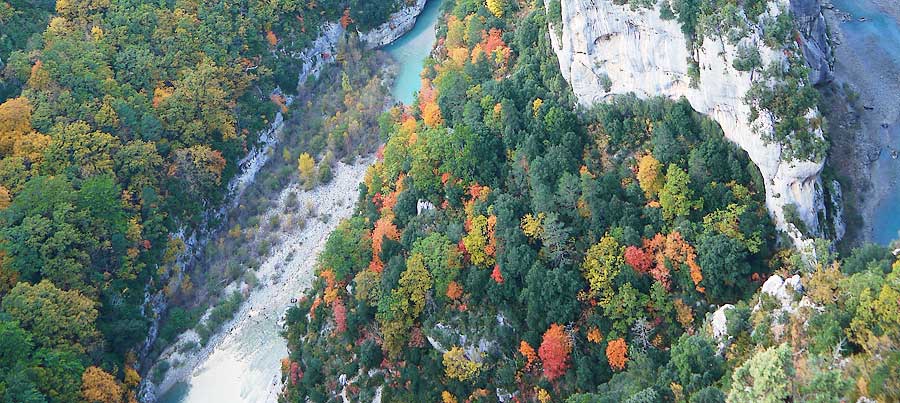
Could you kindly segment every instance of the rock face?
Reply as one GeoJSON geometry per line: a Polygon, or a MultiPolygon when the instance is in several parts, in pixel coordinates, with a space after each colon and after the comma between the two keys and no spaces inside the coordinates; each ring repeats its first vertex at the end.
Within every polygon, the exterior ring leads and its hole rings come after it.
{"type": "Polygon", "coordinates": [[[366,33],[360,35],[360,39],[366,43],[369,48],[379,48],[387,45],[398,39],[404,34],[410,31],[414,26],[418,16],[422,11],[427,0],[416,0],[415,4],[409,7],[403,9],[391,15],[389,21],[374,29],[366,33]]]}
{"type": "MultiPolygon", "coordinates": [[[[806,243],[804,235],[784,218],[784,206],[795,204],[800,217],[815,236],[821,233],[818,217],[825,206],[820,175],[825,161],[782,161],[782,147],[778,144],[765,142],[759,132],[772,131],[772,117],[763,111],[757,121],[750,121],[750,108],[743,99],[753,83],[760,75],[736,70],[732,65],[739,45],[759,48],[764,66],[774,61],[784,62],[784,55],[765,46],[761,39],[761,26],[751,26],[750,33],[736,47],[719,38],[707,38],[696,56],[700,69],[700,79],[698,88],[691,88],[688,72],[690,52],[678,21],[661,19],[658,9],[632,9],[627,5],[616,5],[610,0],[562,0],[562,27],[550,27],[550,36],[563,73],[581,104],[590,105],[620,94],[634,93],[643,98],[662,96],[674,99],[685,97],[696,110],[720,123],[726,137],[746,151],[757,166],[765,180],[767,206],[778,228],[784,230],[801,246],[806,243]],[[607,77],[613,83],[607,92],[603,85],[607,77]]],[[[832,74],[829,61],[831,53],[824,28],[824,20],[819,11],[819,0],[771,0],[767,14],[773,17],[789,7],[800,15],[800,27],[804,31],[803,50],[813,66],[813,82],[829,80],[832,74]]],[[[808,118],[818,116],[818,110],[809,110],[808,118]]]]}
{"type": "Polygon", "coordinates": [[[801,34],[801,48],[810,70],[809,78],[811,83],[816,85],[832,81],[834,77],[833,66],[834,55],[829,40],[826,20],[821,10],[821,0],[790,0],[790,10],[797,24],[797,27],[801,34]]]}
{"type": "MultiPolygon", "coordinates": [[[[761,288],[761,293],[771,296],[779,305],[778,310],[790,313],[792,313],[797,309],[793,303],[795,295],[802,295],[804,291],[799,274],[783,280],[779,275],[773,275],[768,278],[761,288]]],[[[761,302],[754,306],[754,311],[760,309],[761,302]]]]}
{"type": "MultiPolygon", "coordinates": [[[[298,79],[298,85],[302,85],[311,77],[317,77],[323,66],[334,61],[332,56],[336,54],[338,42],[346,30],[341,25],[335,22],[323,24],[320,34],[310,47],[299,53],[291,56],[303,62],[298,79]]],[[[416,0],[416,4],[405,8],[391,15],[388,21],[376,28],[366,33],[358,33],[361,41],[370,49],[383,47],[395,41],[413,28],[418,17],[425,6],[426,0],[416,0]]]]}
{"type": "Polygon", "coordinates": [[[734,308],[733,304],[726,304],[719,307],[713,314],[710,323],[713,336],[716,340],[722,341],[728,336],[727,329],[727,319],[726,312],[734,308]]]}

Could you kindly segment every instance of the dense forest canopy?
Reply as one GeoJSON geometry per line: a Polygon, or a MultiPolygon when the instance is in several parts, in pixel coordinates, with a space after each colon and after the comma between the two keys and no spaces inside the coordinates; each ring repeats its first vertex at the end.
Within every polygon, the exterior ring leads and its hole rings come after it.
{"type": "Polygon", "coordinates": [[[0,373],[0,394],[4,401],[31,402],[107,401],[134,400],[139,377],[135,370],[138,347],[147,336],[151,318],[145,297],[163,289],[184,246],[173,233],[189,234],[222,202],[227,182],[237,173],[237,163],[257,142],[257,136],[283,106],[283,98],[269,96],[276,88],[295,93],[301,61],[296,56],[313,42],[324,23],[339,23],[350,31],[371,29],[407,3],[400,1],[339,0],[262,2],[253,0],[191,1],[70,0],[48,1],[0,0],[0,240],[0,298],[2,302],[0,321],[5,345],[0,373]]]}
{"type": "MultiPolygon", "coordinates": [[[[189,301],[193,284],[180,265],[188,237],[206,224],[219,226],[195,278],[205,293],[214,294],[267,256],[270,230],[300,222],[258,221],[267,196],[296,182],[306,189],[331,179],[331,163],[382,147],[360,185],[355,213],[331,233],[317,262],[313,289],[288,311],[285,331],[290,353],[281,363],[284,402],[370,401],[378,392],[383,401],[691,402],[843,402],[865,396],[879,402],[900,401],[900,263],[887,247],[868,245],[838,257],[824,240],[806,257],[788,248],[768,217],[761,175],[742,150],[726,140],[718,124],[692,110],[688,101],[622,96],[591,107],[578,106],[550,47],[549,23],[559,23],[561,1],[501,0],[444,0],[435,48],[421,76],[422,86],[414,105],[389,107],[383,56],[363,49],[355,33],[375,28],[412,0],[321,0],[315,1],[197,0],[0,0],[0,400],[7,402],[135,402],[141,381],[139,353],[154,320],[147,299],[157,294],[174,303],[152,352],[194,326],[204,342],[241,306],[241,293],[226,294],[201,324],[204,307],[189,301]],[[266,177],[248,188],[256,209],[214,218],[243,159],[280,112],[288,136],[262,170],[266,177]],[[334,53],[315,56],[339,61],[316,82],[297,83],[303,53],[330,22],[346,29],[334,53]],[[297,106],[287,108],[285,95],[298,91],[297,106]]],[[[771,140],[787,145],[786,158],[821,158],[828,146],[806,114],[819,100],[798,57],[787,57],[785,66],[760,66],[758,55],[745,54],[734,68],[764,74],[745,99],[757,114],[767,110],[778,118],[771,140]]],[[[614,0],[679,21],[692,50],[710,33],[740,39],[740,23],[765,15],[763,0],[614,0]]],[[[766,45],[792,56],[797,34],[788,13],[763,22],[766,45]]]]}
{"type": "MultiPolygon", "coordinates": [[[[897,359],[900,266],[885,247],[868,246],[840,259],[822,242],[814,257],[803,257],[781,245],[764,206],[762,178],[743,152],[724,139],[717,124],[695,113],[686,101],[624,97],[585,109],[576,106],[552,53],[543,6],[524,2],[445,0],[436,47],[422,74],[422,89],[414,106],[389,110],[381,122],[388,141],[360,187],[356,214],[332,233],[319,259],[313,291],[288,312],[287,340],[292,354],[282,362],[285,401],[370,401],[379,389],[382,401],[698,402],[795,401],[839,402],[867,396],[883,401],[896,401],[900,392],[897,359]],[[772,293],[756,292],[772,274],[772,293]],[[709,324],[714,315],[723,315],[724,327],[709,324]],[[796,274],[798,280],[776,281],[796,274]]],[[[750,11],[756,2],[741,2],[750,11]]]]}

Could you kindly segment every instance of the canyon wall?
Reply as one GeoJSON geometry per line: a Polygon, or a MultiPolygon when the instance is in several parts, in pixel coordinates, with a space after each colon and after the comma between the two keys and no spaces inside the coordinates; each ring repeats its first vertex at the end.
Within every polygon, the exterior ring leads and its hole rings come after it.
{"type": "MultiPolygon", "coordinates": [[[[751,109],[744,98],[754,81],[761,79],[763,74],[739,71],[732,66],[739,46],[758,48],[764,67],[773,62],[787,63],[783,53],[763,45],[762,26],[748,22],[749,33],[735,45],[722,38],[706,38],[695,56],[689,51],[681,25],[674,19],[663,19],[658,8],[648,9],[615,4],[610,0],[563,0],[561,26],[550,26],[550,35],[562,72],[580,102],[585,105],[602,102],[616,95],[633,93],[642,98],[663,96],[674,99],[685,97],[694,109],[718,122],[727,138],[746,151],[765,179],[766,204],[778,228],[788,233],[799,244],[809,243],[806,238],[824,234],[818,218],[825,215],[824,192],[820,177],[825,161],[784,160],[780,144],[765,141],[761,133],[773,130],[773,117],[763,110],[755,121],[750,121],[751,109]],[[784,218],[784,206],[793,204],[811,234],[804,234],[784,218]],[[689,58],[699,62],[700,77],[697,87],[690,86],[689,58]]],[[[810,84],[825,82],[832,79],[831,52],[818,0],[773,0],[768,5],[768,18],[792,9],[802,38],[796,39],[810,67],[810,84]]],[[[818,118],[818,110],[808,111],[807,117],[818,118]]]]}

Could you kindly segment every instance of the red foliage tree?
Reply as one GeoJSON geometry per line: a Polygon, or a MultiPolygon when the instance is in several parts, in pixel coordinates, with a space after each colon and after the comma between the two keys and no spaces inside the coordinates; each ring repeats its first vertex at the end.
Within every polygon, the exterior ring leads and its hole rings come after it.
{"type": "Polygon", "coordinates": [[[292,362],[290,366],[290,379],[292,385],[296,385],[298,381],[302,380],[303,376],[303,372],[300,368],[298,362],[292,362]]]}
{"type": "Polygon", "coordinates": [[[342,300],[339,298],[334,301],[332,309],[335,321],[335,333],[340,334],[344,333],[347,329],[347,311],[345,306],[342,300]]]}
{"type": "Polygon", "coordinates": [[[547,379],[552,381],[565,374],[568,366],[568,360],[572,347],[568,336],[562,327],[557,324],[552,324],[548,330],[544,333],[542,342],[539,348],[538,353],[543,363],[543,369],[544,375],[547,379]]]}
{"type": "Polygon", "coordinates": [[[629,246],[625,249],[624,256],[625,262],[637,272],[643,274],[647,274],[653,265],[654,261],[653,256],[642,249],[634,246],[629,246]]]}
{"type": "Polygon", "coordinates": [[[499,265],[495,265],[491,275],[491,277],[495,282],[499,284],[503,284],[504,283],[504,279],[500,270],[499,265]]]}

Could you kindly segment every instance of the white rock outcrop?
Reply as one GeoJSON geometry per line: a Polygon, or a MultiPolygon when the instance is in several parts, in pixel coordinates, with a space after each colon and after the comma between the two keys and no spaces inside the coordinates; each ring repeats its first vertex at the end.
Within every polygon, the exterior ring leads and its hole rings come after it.
{"type": "Polygon", "coordinates": [[[360,39],[370,48],[379,48],[387,45],[398,39],[404,34],[410,31],[414,26],[418,17],[424,8],[426,0],[416,0],[415,4],[392,14],[388,21],[366,33],[360,33],[360,39]]]}
{"type": "MultiPolygon", "coordinates": [[[[762,286],[760,290],[762,294],[766,294],[774,298],[780,305],[777,310],[792,313],[795,311],[794,300],[795,295],[802,295],[804,291],[799,274],[785,279],[778,275],[771,275],[762,286]]],[[[753,308],[754,312],[760,308],[761,301],[753,308]]]]}
{"type": "Polygon", "coordinates": [[[721,341],[725,339],[729,336],[727,332],[727,318],[726,314],[728,310],[734,309],[733,304],[725,304],[720,307],[714,312],[710,321],[713,337],[717,340],[721,341]]]}
{"type": "MultiPolygon", "coordinates": [[[[604,101],[615,95],[633,93],[642,98],[663,96],[674,99],[685,97],[695,110],[710,117],[720,124],[726,137],[746,151],[765,179],[766,204],[778,228],[784,230],[801,246],[809,243],[798,229],[784,219],[784,206],[794,204],[807,227],[815,236],[820,233],[819,212],[824,209],[820,176],[825,161],[783,161],[781,145],[766,142],[759,133],[773,130],[772,118],[763,110],[756,121],[750,121],[751,110],[744,99],[752,84],[760,75],[736,70],[732,64],[737,54],[737,47],[720,38],[706,38],[695,59],[699,62],[700,79],[698,88],[691,88],[688,60],[691,56],[679,23],[675,20],[663,20],[658,9],[633,9],[628,5],[617,5],[611,0],[562,0],[562,27],[550,27],[550,36],[564,76],[571,86],[580,103],[587,105],[604,101]],[[603,85],[607,76],[612,84],[607,92],[603,85]]],[[[762,27],[752,25],[747,36],[738,45],[759,48],[764,66],[774,61],[784,61],[784,55],[762,44],[762,27]]],[[[774,17],[781,11],[790,9],[788,0],[771,0],[767,14],[774,17]]],[[[817,74],[826,76],[827,64],[817,63],[817,74]]],[[[808,117],[818,116],[818,110],[810,110],[808,117]]]]}
{"type": "MultiPolygon", "coordinates": [[[[298,84],[302,85],[311,77],[317,77],[323,67],[334,60],[333,56],[337,53],[338,42],[346,31],[338,22],[331,22],[323,24],[320,35],[313,42],[311,46],[298,53],[290,55],[296,59],[301,60],[303,64],[298,77],[298,84]]],[[[370,31],[363,33],[357,32],[361,41],[370,49],[383,47],[395,41],[411,30],[425,6],[426,0],[416,0],[415,4],[392,14],[388,21],[370,31]]]]}

